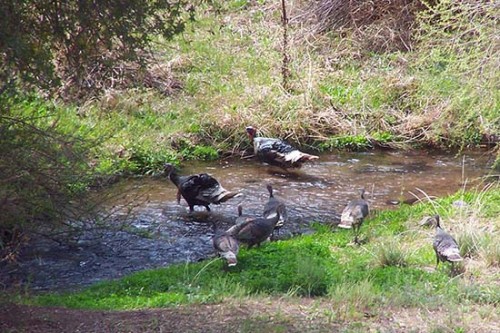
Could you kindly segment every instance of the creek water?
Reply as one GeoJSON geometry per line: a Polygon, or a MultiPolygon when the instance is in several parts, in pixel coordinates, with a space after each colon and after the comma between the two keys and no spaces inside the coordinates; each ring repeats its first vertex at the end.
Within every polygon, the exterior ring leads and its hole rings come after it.
{"type": "Polygon", "coordinates": [[[282,170],[262,164],[254,159],[233,158],[210,163],[194,162],[185,163],[179,173],[186,174],[206,172],[216,177],[227,190],[240,192],[240,195],[220,205],[211,205],[212,211],[208,214],[203,207],[196,207],[195,213],[189,214],[184,200],[177,204],[175,187],[166,177],[131,179],[124,180],[105,190],[113,195],[113,200],[105,204],[108,210],[114,212],[108,220],[110,228],[91,228],[83,233],[75,246],[59,244],[46,239],[39,239],[21,252],[20,260],[15,264],[3,264],[0,271],[0,281],[6,288],[17,284],[26,285],[35,290],[61,290],[89,285],[98,281],[117,278],[143,269],[164,267],[174,263],[197,261],[214,255],[211,241],[214,231],[213,227],[226,228],[233,224],[237,216],[237,206],[242,205],[245,216],[260,216],[269,196],[265,185],[272,184],[276,195],[286,203],[289,219],[277,238],[288,238],[300,234],[310,232],[309,223],[314,222],[337,224],[339,213],[350,199],[357,197],[359,188],[366,188],[365,196],[373,210],[393,209],[388,202],[420,199],[425,199],[426,195],[438,197],[453,193],[461,188],[475,186],[489,170],[488,155],[471,152],[456,156],[418,151],[414,152],[381,152],[347,153],[322,155],[318,162],[305,164],[301,170],[287,173],[282,170]],[[121,225],[121,228],[113,228],[113,224],[121,225]]]}

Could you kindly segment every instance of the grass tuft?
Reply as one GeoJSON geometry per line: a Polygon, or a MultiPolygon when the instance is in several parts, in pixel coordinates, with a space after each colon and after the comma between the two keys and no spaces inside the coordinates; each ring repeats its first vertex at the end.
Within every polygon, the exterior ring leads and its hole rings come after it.
{"type": "Polygon", "coordinates": [[[328,300],[332,302],[332,306],[336,308],[343,306],[351,306],[357,309],[368,309],[377,305],[381,300],[380,292],[377,292],[376,288],[371,280],[366,279],[359,281],[349,281],[339,284],[334,284],[329,287],[327,296],[328,300]]]}
{"type": "Polygon", "coordinates": [[[496,238],[490,236],[485,239],[480,250],[480,254],[483,258],[488,266],[498,268],[500,267],[500,244],[496,238]]]}
{"type": "Polygon", "coordinates": [[[460,253],[463,258],[470,258],[475,257],[478,253],[481,246],[480,241],[481,243],[482,236],[475,230],[469,230],[467,231],[462,231],[457,237],[457,241],[459,245],[460,253]]]}
{"type": "Polygon", "coordinates": [[[388,267],[392,266],[397,267],[407,267],[409,260],[409,254],[402,243],[397,243],[393,241],[389,243],[383,244],[377,249],[375,260],[376,265],[380,267],[388,267]]]}

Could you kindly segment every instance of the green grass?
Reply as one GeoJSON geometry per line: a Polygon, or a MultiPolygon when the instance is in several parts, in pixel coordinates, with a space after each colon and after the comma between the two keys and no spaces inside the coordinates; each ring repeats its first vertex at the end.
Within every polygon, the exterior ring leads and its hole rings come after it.
{"type": "MultiPolygon", "coordinates": [[[[212,159],[250,147],[243,128],[250,124],[261,128],[264,135],[284,137],[296,145],[304,147],[310,145],[319,150],[360,150],[379,145],[395,147],[416,147],[429,145],[447,149],[478,145],[483,134],[498,134],[500,126],[497,58],[489,43],[497,34],[491,14],[492,6],[483,6],[481,13],[466,4],[443,2],[434,11],[420,16],[415,33],[415,48],[410,52],[373,53],[358,48],[349,35],[342,39],[331,34],[310,36],[306,26],[290,25],[291,90],[287,92],[281,86],[281,44],[282,32],[279,4],[251,4],[241,1],[229,1],[212,4],[219,9],[215,12],[202,5],[198,7],[197,21],[189,25],[185,33],[168,42],[157,37],[155,48],[158,62],[183,86],[167,97],[151,89],[137,88],[120,91],[109,90],[99,99],[71,105],[61,102],[23,96],[11,108],[12,114],[39,116],[41,122],[53,123],[63,132],[76,133],[86,140],[93,140],[97,143],[91,153],[96,174],[146,174],[158,172],[165,161],[176,162],[188,159],[212,159]],[[450,14],[463,13],[458,18],[450,14]],[[465,35],[462,30],[474,32],[465,35]]],[[[289,3],[291,13],[298,9],[289,3]]]]}
{"type": "MultiPolygon", "coordinates": [[[[475,214],[480,218],[480,226],[492,225],[496,228],[488,237],[498,242],[500,190],[496,187],[490,190],[473,193],[462,193],[430,203],[413,206],[404,206],[397,210],[382,212],[367,220],[362,227],[362,233],[369,230],[371,235],[369,242],[360,246],[353,246],[351,233],[341,230],[334,230],[322,225],[316,225],[317,233],[288,240],[267,243],[259,248],[240,250],[238,266],[226,271],[222,270],[222,263],[218,258],[201,262],[175,265],[160,269],[142,271],[115,281],[103,282],[81,291],[69,293],[51,293],[25,298],[24,301],[39,305],[97,309],[128,309],[175,306],[180,304],[215,303],[227,298],[241,298],[262,295],[326,298],[334,303],[357,309],[384,306],[420,307],[435,308],[452,304],[475,304],[498,305],[500,292],[491,266],[486,265],[478,271],[473,267],[467,270],[464,276],[452,277],[447,264],[434,271],[435,260],[431,237],[435,231],[420,227],[418,223],[424,215],[430,215],[438,211],[446,222],[444,226],[448,231],[457,215],[451,203],[459,198],[469,203],[472,209],[480,208],[475,214]],[[481,280],[466,278],[469,276],[480,276],[481,280]],[[382,262],[380,253],[384,253],[382,262]]],[[[485,260],[478,256],[475,261],[471,258],[465,266],[485,260]]]]}
{"type": "MultiPolygon", "coordinates": [[[[373,53],[359,48],[349,33],[341,37],[330,34],[312,36],[305,25],[290,25],[290,92],[281,87],[281,27],[279,3],[236,1],[216,2],[217,12],[198,5],[197,21],[188,26],[185,33],[169,43],[157,38],[154,50],[159,65],[165,66],[182,88],[167,96],[151,89],[135,88],[119,91],[109,90],[99,99],[72,104],[31,95],[20,95],[1,103],[12,117],[35,117],[37,122],[92,143],[89,162],[95,175],[124,174],[151,174],[159,172],[165,162],[181,163],[190,159],[214,159],[250,147],[243,128],[248,125],[258,126],[264,135],[286,138],[294,145],[322,150],[365,150],[378,145],[401,148],[431,146],[446,149],[477,145],[483,134],[500,134],[498,57],[492,43],[498,35],[493,5],[485,4],[473,9],[473,3],[441,1],[434,11],[423,12],[417,21],[412,52],[373,53]]],[[[498,287],[500,192],[497,187],[484,192],[460,193],[434,202],[373,214],[361,228],[361,238],[368,241],[360,247],[351,247],[352,233],[319,226],[316,234],[266,244],[257,249],[241,250],[238,266],[225,273],[220,260],[172,266],[162,269],[139,272],[116,281],[104,282],[78,292],[15,296],[17,301],[32,304],[95,309],[129,309],[173,306],[197,303],[217,303],[225,299],[267,296],[288,297],[313,297],[332,303],[332,318],[354,318],[363,321],[366,310],[382,307],[437,309],[462,306],[498,307],[500,291],[498,287]],[[423,216],[436,214],[443,216],[444,226],[461,242],[463,254],[467,256],[463,275],[453,277],[448,265],[442,265],[435,271],[435,257],[431,246],[433,230],[417,226],[423,216]],[[462,200],[470,204],[464,209],[453,208],[454,200],[462,200]]],[[[434,331],[450,331],[445,324],[436,324],[434,331]]],[[[500,169],[500,149],[497,149],[496,169],[500,169]]],[[[298,2],[290,5],[290,14],[297,10],[298,2]]],[[[354,321],[352,331],[362,330],[354,321]]]]}

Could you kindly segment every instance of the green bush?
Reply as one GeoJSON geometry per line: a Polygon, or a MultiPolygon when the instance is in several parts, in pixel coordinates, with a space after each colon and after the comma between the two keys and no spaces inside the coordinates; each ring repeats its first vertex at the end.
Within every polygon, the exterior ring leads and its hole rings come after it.
{"type": "Polygon", "coordinates": [[[61,79],[65,80],[66,86],[77,85],[76,95],[88,89],[98,89],[104,86],[114,86],[128,75],[124,66],[117,75],[117,63],[124,61],[133,61],[138,65],[143,64],[144,53],[140,52],[150,44],[156,34],[168,39],[183,31],[187,21],[193,18],[193,7],[187,6],[187,0],[169,1],[164,0],[150,1],[127,0],[119,2],[108,0],[91,3],[70,0],[55,4],[39,0],[0,2],[0,16],[4,19],[0,20],[0,47],[3,51],[0,56],[0,92],[10,84],[15,83],[14,76],[37,87],[57,87],[61,79]]]}
{"type": "Polygon", "coordinates": [[[43,229],[47,232],[55,228],[71,227],[68,221],[83,219],[89,206],[83,197],[92,178],[88,162],[88,153],[92,143],[83,141],[80,137],[63,134],[57,121],[42,121],[51,112],[52,106],[42,103],[36,99],[27,98],[22,101],[2,94],[0,98],[0,107],[3,111],[0,118],[0,185],[0,235],[11,235],[12,230],[26,230],[43,229]],[[24,114],[15,110],[26,108],[24,114]]]}

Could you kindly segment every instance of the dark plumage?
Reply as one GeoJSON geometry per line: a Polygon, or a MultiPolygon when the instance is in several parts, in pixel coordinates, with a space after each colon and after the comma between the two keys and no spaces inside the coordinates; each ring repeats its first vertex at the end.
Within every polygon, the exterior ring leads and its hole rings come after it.
{"type": "Polygon", "coordinates": [[[249,125],[246,130],[254,148],[255,155],[263,162],[281,167],[285,169],[290,168],[300,168],[304,162],[317,159],[320,157],[304,153],[282,140],[273,138],[257,137],[256,129],[249,125]]]}
{"type": "Polygon", "coordinates": [[[442,229],[440,225],[440,216],[435,214],[434,219],[436,223],[436,232],[433,243],[433,247],[436,254],[436,269],[438,266],[440,261],[444,262],[447,261],[452,263],[458,262],[464,260],[461,256],[458,244],[454,238],[449,234],[442,229]]]}
{"type": "Polygon", "coordinates": [[[185,176],[179,176],[172,164],[167,163],[165,166],[165,172],[178,189],[177,196],[177,200],[180,204],[180,197],[182,196],[188,204],[190,211],[194,211],[194,206],[197,205],[206,207],[207,211],[210,211],[209,204],[219,204],[228,200],[237,195],[238,193],[231,192],[223,188],[217,180],[211,176],[205,173],[185,176]]]}
{"type": "Polygon", "coordinates": [[[276,224],[274,229],[279,232],[279,229],[287,222],[288,218],[285,204],[280,200],[273,196],[273,190],[272,186],[268,183],[267,188],[269,192],[269,199],[264,208],[263,214],[264,218],[270,218],[274,217],[274,215],[278,213],[278,207],[281,212],[279,220],[276,224]]]}
{"type": "Polygon", "coordinates": [[[369,215],[369,209],[368,202],[364,198],[364,188],[359,190],[360,195],[360,199],[355,199],[349,202],[342,212],[341,216],[341,220],[338,227],[348,229],[352,228],[355,234],[355,238],[354,242],[358,243],[359,230],[363,222],[365,217],[369,215]]]}
{"type": "Polygon", "coordinates": [[[274,229],[276,224],[279,220],[283,207],[279,206],[277,209],[275,214],[270,218],[257,218],[246,221],[242,224],[236,225],[227,230],[227,234],[228,233],[232,235],[240,242],[247,244],[249,248],[255,245],[260,246],[260,242],[261,243],[270,237],[274,229]]]}

